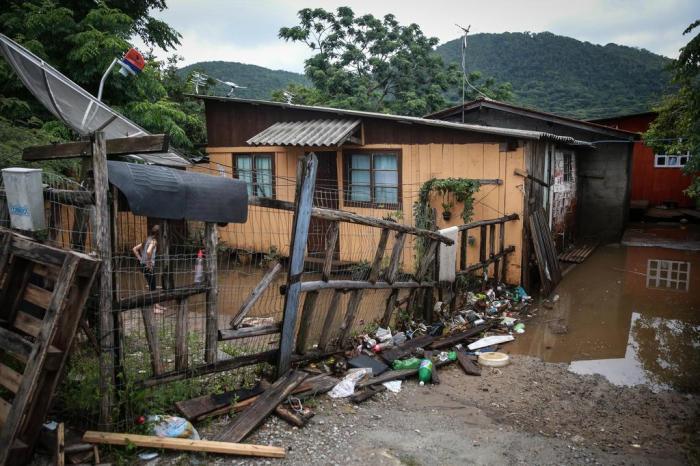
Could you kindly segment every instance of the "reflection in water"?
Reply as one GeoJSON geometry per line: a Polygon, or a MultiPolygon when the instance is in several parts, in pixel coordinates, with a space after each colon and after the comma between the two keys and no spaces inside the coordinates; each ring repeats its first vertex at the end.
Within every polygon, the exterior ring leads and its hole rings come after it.
{"type": "Polygon", "coordinates": [[[700,253],[659,248],[610,246],[600,248],[588,260],[571,271],[556,290],[561,298],[553,310],[541,309],[539,315],[528,324],[527,333],[521,336],[508,348],[509,352],[534,355],[550,362],[567,362],[573,372],[602,374],[614,383],[622,385],[647,384],[655,389],[670,388],[685,392],[700,392],[700,272],[700,253]]]}

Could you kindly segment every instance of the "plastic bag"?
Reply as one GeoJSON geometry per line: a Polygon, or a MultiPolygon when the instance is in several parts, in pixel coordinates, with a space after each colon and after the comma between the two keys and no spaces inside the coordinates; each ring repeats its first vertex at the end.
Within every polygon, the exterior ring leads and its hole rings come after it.
{"type": "Polygon", "coordinates": [[[350,396],[354,393],[355,385],[367,374],[371,375],[372,373],[371,369],[367,368],[359,368],[355,369],[351,369],[342,381],[335,385],[333,389],[329,393],[330,398],[344,398],[350,396]]]}

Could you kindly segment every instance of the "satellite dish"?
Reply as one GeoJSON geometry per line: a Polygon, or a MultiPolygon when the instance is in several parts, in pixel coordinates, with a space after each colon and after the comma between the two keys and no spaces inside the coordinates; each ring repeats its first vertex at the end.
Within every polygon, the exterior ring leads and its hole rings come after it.
{"type": "MultiPolygon", "coordinates": [[[[9,64],[32,94],[55,116],[81,136],[86,137],[97,131],[104,131],[106,139],[149,135],[150,133],[98,100],[88,92],[28,50],[6,36],[0,33],[0,50],[9,64]]],[[[148,154],[149,163],[172,166],[189,166],[190,162],[174,150],[168,153],[156,154],[148,154]]],[[[144,158],[140,153],[138,157],[144,158]]]]}

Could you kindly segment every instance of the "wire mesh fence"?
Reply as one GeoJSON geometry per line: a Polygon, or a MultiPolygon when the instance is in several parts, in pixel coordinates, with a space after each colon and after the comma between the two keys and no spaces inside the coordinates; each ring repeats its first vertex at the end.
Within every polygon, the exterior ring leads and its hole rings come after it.
{"type": "MultiPolygon", "coordinates": [[[[255,303],[242,325],[282,322],[284,299],[281,288],[286,282],[286,260],[289,255],[293,216],[291,210],[250,205],[247,222],[218,227],[219,244],[216,251],[207,251],[204,222],[164,220],[133,215],[123,199],[118,199],[113,217],[113,300],[117,303],[138,297],[150,291],[195,288],[202,283],[202,267],[208,255],[216,255],[217,293],[201,292],[144,306],[115,311],[115,358],[118,394],[112,407],[114,423],[104,428],[127,429],[135,417],[143,414],[172,411],[174,401],[238,387],[252,381],[257,372],[267,369],[265,365],[258,365],[196,377],[184,377],[193,368],[204,365],[208,307],[217,308],[217,329],[228,329],[232,318],[237,315],[246,299],[274,264],[281,263],[283,270],[255,303]],[[153,270],[147,270],[134,247],[145,243],[155,224],[160,226],[153,270]],[[144,383],[164,374],[177,377],[171,383],[144,388],[144,383]]],[[[95,292],[86,309],[87,323],[71,355],[67,374],[56,398],[55,408],[78,425],[94,426],[99,416],[99,356],[101,336],[95,292]]],[[[46,209],[47,228],[44,240],[57,246],[94,254],[95,249],[92,228],[95,214],[93,205],[78,205],[65,197],[47,194],[46,209]]],[[[333,280],[366,280],[380,241],[381,228],[341,222],[329,274],[333,280]]],[[[349,189],[332,187],[331,180],[318,179],[313,203],[318,207],[349,210],[362,215],[414,226],[413,205],[418,198],[420,185],[401,185],[399,202],[390,206],[371,204],[351,208],[345,204],[351,195],[349,189]]],[[[315,348],[322,339],[323,328],[330,328],[330,334],[323,337],[332,346],[338,343],[342,323],[352,292],[340,292],[334,304],[334,290],[319,291],[307,338],[307,350],[315,348]],[[333,304],[338,310],[330,321],[327,316],[333,304]]],[[[312,217],[307,245],[303,281],[318,280],[329,248],[334,226],[332,222],[312,217]]],[[[217,360],[223,360],[278,349],[279,333],[218,342],[217,360]]],[[[378,322],[385,313],[390,290],[364,290],[362,294],[358,312],[348,332],[351,336],[378,322]]],[[[297,181],[290,177],[255,174],[250,180],[262,179],[274,184],[273,197],[293,202],[297,181]]],[[[90,187],[67,178],[44,172],[45,192],[60,191],[90,192],[90,187]]],[[[398,279],[413,276],[417,264],[415,236],[409,236],[402,249],[398,279]]],[[[217,163],[198,165],[195,170],[219,176],[232,176],[234,168],[217,163]]],[[[395,234],[390,234],[384,250],[381,268],[386,268],[394,246],[395,234]]],[[[0,201],[0,226],[10,227],[6,204],[3,197],[0,201]]],[[[409,290],[399,292],[399,301],[406,297],[409,290]]],[[[461,223],[456,213],[452,224],[461,223]]]]}

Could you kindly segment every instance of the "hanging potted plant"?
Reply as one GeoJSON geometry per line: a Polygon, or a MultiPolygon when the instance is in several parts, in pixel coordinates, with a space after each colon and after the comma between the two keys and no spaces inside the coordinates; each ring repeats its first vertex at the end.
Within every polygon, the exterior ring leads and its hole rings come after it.
{"type": "Polygon", "coordinates": [[[451,218],[451,208],[453,207],[453,203],[448,201],[449,202],[443,202],[442,205],[443,210],[442,215],[442,216],[445,221],[449,221],[451,218]]]}

